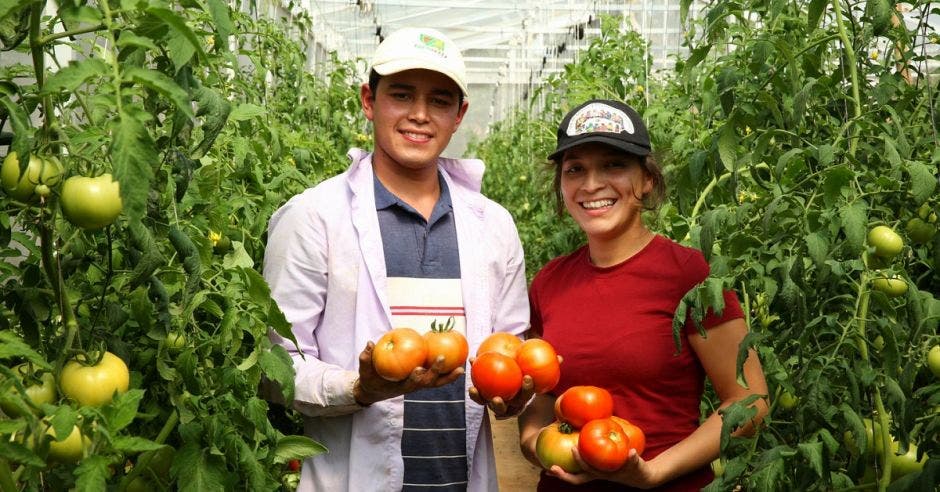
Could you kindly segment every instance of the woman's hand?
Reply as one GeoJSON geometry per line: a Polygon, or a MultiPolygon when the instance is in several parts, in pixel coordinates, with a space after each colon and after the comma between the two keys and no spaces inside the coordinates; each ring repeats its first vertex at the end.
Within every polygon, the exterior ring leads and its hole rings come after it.
{"type": "Polygon", "coordinates": [[[640,457],[636,450],[631,450],[626,462],[621,468],[613,472],[606,472],[593,468],[581,458],[577,448],[573,448],[572,453],[579,465],[583,471],[579,473],[568,473],[555,464],[546,473],[566,482],[578,485],[595,480],[605,480],[630,486],[635,488],[648,489],[662,484],[656,477],[654,466],[640,457]]]}

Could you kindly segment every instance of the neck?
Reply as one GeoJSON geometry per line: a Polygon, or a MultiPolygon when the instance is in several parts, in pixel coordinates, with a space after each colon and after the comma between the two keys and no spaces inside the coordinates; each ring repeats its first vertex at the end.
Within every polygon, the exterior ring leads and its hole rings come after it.
{"type": "Polygon", "coordinates": [[[654,238],[654,234],[644,226],[640,225],[625,234],[608,240],[596,238],[588,238],[588,245],[589,253],[592,264],[599,267],[608,267],[622,263],[636,254],[646,246],[654,238]]]}
{"type": "Polygon", "coordinates": [[[437,165],[418,169],[410,169],[399,166],[385,166],[378,162],[373,162],[373,169],[376,176],[385,188],[400,199],[414,208],[428,220],[440,196],[440,184],[438,178],[437,165]]]}

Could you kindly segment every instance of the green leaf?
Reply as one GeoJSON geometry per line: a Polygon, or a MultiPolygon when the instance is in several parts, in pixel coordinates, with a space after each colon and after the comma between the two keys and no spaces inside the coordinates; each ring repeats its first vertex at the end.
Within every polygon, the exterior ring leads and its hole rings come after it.
{"type": "Polygon", "coordinates": [[[37,352],[34,350],[12,331],[4,330],[0,332],[0,359],[24,358],[36,365],[37,367],[48,370],[52,370],[52,366],[37,352]]]}
{"type": "Polygon", "coordinates": [[[823,16],[829,3],[829,0],[811,0],[807,10],[807,27],[811,30],[816,29],[819,25],[820,18],[823,16]]]}
{"type": "Polygon", "coordinates": [[[736,168],[736,151],[738,138],[732,123],[728,122],[721,128],[718,141],[718,152],[725,169],[732,173],[736,168]]]}
{"type": "Polygon", "coordinates": [[[293,362],[291,357],[283,347],[279,345],[273,345],[270,350],[264,350],[259,352],[259,364],[265,376],[279,386],[281,395],[283,395],[285,401],[293,401],[294,393],[294,379],[295,375],[293,367],[293,362]]]}
{"type": "Polygon", "coordinates": [[[100,60],[95,58],[89,58],[79,61],[71,61],[69,65],[50,75],[46,81],[42,91],[43,94],[51,94],[59,91],[74,92],[77,88],[91,79],[102,76],[106,76],[110,73],[110,68],[107,64],[100,60]]]}
{"type": "Polygon", "coordinates": [[[935,174],[937,168],[933,168],[922,162],[916,161],[907,161],[906,170],[910,176],[911,184],[911,193],[916,203],[920,204],[924,202],[934,194],[938,183],[937,177],[935,174]]]}
{"type": "Polygon", "coordinates": [[[841,208],[840,213],[842,224],[842,228],[846,236],[851,253],[861,254],[864,249],[868,220],[868,205],[862,201],[855,201],[841,208]]]}
{"type": "Polygon", "coordinates": [[[141,437],[131,436],[118,436],[113,439],[112,444],[116,450],[120,451],[126,454],[134,454],[159,449],[165,446],[155,442],[141,437]]]}
{"type": "MultiPolygon", "coordinates": [[[[229,6],[221,0],[209,0],[208,5],[209,11],[213,19],[216,31],[223,41],[227,41],[228,37],[235,29],[230,17],[229,6]]],[[[223,43],[222,46],[227,48],[227,43],[223,43]]]]}
{"type": "Polygon", "coordinates": [[[893,141],[890,137],[886,136],[884,138],[885,146],[885,150],[884,157],[891,165],[891,167],[896,169],[902,167],[902,160],[900,155],[893,141]]]}
{"type": "Polygon", "coordinates": [[[323,445],[305,436],[295,435],[290,435],[279,438],[274,452],[275,456],[275,462],[284,463],[294,459],[301,460],[322,454],[328,451],[323,445]]]}
{"type": "Polygon", "coordinates": [[[124,393],[116,396],[111,405],[102,409],[102,412],[105,416],[108,422],[109,429],[113,432],[125,428],[133,421],[137,414],[138,406],[144,395],[144,390],[138,389],[131,389],[124,393]]]}
{"type": "Polygon", "coordinates": [[[206,55],[199,39],[183,18],[173,11],[168,9],[157,7],[150,7],[145,11],[164,22],[170,29],[167,42],[167,49],[177,71],[189,62],[193,55],[197,54],[204,59],[206,55]]]}
{"type": "Polygon", "coordinates": [[[31,450],[22,444],[0,440],[0,457],[11,462],[38,467],[45,467],[45,462],[31,450]]]}
{"type": "Polygon", "coordinates": [[[846,165],[838,165],[827,168],[823,173],[822,187],[827,204],[835,204],[842,196],[843,189],[851,183],[855,177],[855,173],[846,165]]]}
{"type": "Polygon", "coordinates": [[[109,466],[111,463],[107,457],[100,455],[92,455],[86,457],[79,463],[74,472],[75,476],[77,477],[75,490],[81,492],[99,492],[107,489],[106,482],[110,475],[109,466]]]}
{"type": "Polygon", "coordinates": [[[199,446],[191,443],[180,448],[174,458],[173,469],[177,471],[177,482],[180,492],[224,492],[224,479],[227,474],[225,467],[219,463],[219,459],[206,454],[199,446]]]}
{"type": "Polygon", "coordinates": [[[231,111],[231,104],[215,90],[205,87],[201,87],[194,92],[198,105],[196,116],[206,116],[202,124],[203,136],[203,140],[197,145],[193,151],[193,158],[197,159],[206,154],[223,128],[228,118],[231,111]]]}
{"type": "Polygon", "coordinates": [[[797,446],[800,453],[809,463],[818,476],[822,477],[824,472],[823,453],[823,446],[822,442],[814,442],[799,443],[797,446]]]}
{"type": "Polygon", "coordinates": [[[260,115],[266,114],[267,112],[264,107],[249,103],[243,103],[237,105],[231,112],[229,118],[234,121],[243,121],[248,120],[260,115]]]}
{"type": "Polygon", "coordinates": [[[172,79],[161,72],[153,70],[136,67],[128,67],[124,72],[123,76],[125,81],[132,81],[145,86],[164,96],[175,104],[178,109],[188,118],[193,118],[193,113],[188,94],[172,79]]]}
{"type": "Polygon", "coordinates": [[[6,113],[14,134],[12,144],[9,150],[16,153],[20,156],[29,155],[32,147],[34,130],[30,124],[30,117],[19,104],[15,104],[11,97],[5,95],[0,98],[0,102],[6,110],[6,113]]]}
{"type": "Polygon", "coordinates": [[[818,267],[822,267],[828,258],[829,248],[828,242],[824,236],[818,232],[814,232],[805,236],[805,240],[809,256],[818,267]]]}
{"type": "Polygon", "coordinates": [[[111,153],[114,170],[114,177],[120,184],[120,190],[124,208],[124,212],[131,221],[140,221],[146,213],[147,201],[153,174],[153,168],[158,162],[157,152],[152,138],[145,125],[141,114],[135,111],[133,115],[125,108],[111,126],[113,137],[111,153]]]}

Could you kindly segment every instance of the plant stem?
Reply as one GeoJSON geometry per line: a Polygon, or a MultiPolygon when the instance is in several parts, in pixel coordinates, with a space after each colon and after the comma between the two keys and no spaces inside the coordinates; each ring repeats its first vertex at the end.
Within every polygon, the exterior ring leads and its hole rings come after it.
{"type": "Polygon", "coordinates": [[[71,30],[55,33],[40,37],[35,41],[41,46],[45,45],[52,41],[63,38],[97,31],[106,28],[102,23],[97,25],[71,30]]]}
{"type": "MultiPolygon", "coordinates": [[[[861,107],[858,76],[854,48],[849,38],[844,24],[841,4],[841,0],[833,0],[833,4],[836,23],[838,27],[839,37],[843,45],[843,49],[846,60],[846,64],[849,71],[851,84],[854,119],[859,119],[862,113],[861,107]]],[[[850,155],[854,156],[857,148],[857,140],[858,126],[853,124],[849,147],[849,151],[850,155]]]]}

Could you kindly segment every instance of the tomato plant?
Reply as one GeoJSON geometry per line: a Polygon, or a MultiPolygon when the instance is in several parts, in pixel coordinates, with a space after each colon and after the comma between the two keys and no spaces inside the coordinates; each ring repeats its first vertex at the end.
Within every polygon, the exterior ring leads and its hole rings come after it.
{"type": "Polygon", "coordinates": [[[485,352],[475,358],[471,366],[471,375],[472,383],[486,400],[491,400],[497,396],[505,400],[509,400],[521,389],[523,380],[523,373],[514,359],[499,352],[485,352]]]}
{"type": "Polygon", "coordinates": [[[620,425],[629,441],[629,449],[635,449],[638,455],[642,455],[645,450],[646,439],[645,434],[640,427],[632,423],[627,420],[617,416],[609,417],[620,425]]]}
{"type": "Polygon", "coordinates": [[[589,421],[579,431],[578,450],[583,460],[596,469],[609,472],[615,471],[623,466],[629,456],[630,442],[621,425],[617,422],[610,418],[602,418],[589,421]]]}
{"type": "MultiPolygon", "coordinates": [[[[24,363],[13,368],[13,372],[24,384],[26,397],[32,405],[37,407],[43,404],[52,404],[56,399],[56,385],[54,377],[51,372],[44,372],[40,375],[33,374],[29,374],[29,365],[24,363]]],[[[0,409],[10,417],[16,417],[21,415],[19,407],[10,400],[13,396],[12,392],[6,395],[0,395],[0,409]]]]}
{"type": "Polygon", "coordinates": [[[578,447],[579,437],[579,432],[566,423],[556,421],[540,431],[536,443],[536,456],[544,469],[550,469],[553,465],[557,465],[567,472],[576,473],[583,471],[573,456],[572,450],[578,447]]]}
{"type": "Polygon", "coordinates": [[[129,369],[122,359],[109,352],[104,352],[100,359],[95,364],[85,365],[85,357],[81,355],[69,361],[63,368],[59,377],[59,381],[63,394],[81,405],[96,406],[106,405],[111,402],[115,395],[126,392],[129,386],[129,369]]]}
{"type": "Polygon", "coordinates": [[[873,247],[876,255],[885,258],[892,258],[902,251],[904,245],[903,240],[891,227],[880,225],[871,229],[868,234],[868,244],[873,247]]]}
{"type": "Polygon", "coordinates": [[[503,332],[497,332],[490,335],[481,343],[476,352],[476,357],[488,352],[497,352],[515,359],[518,349],[522,344],[522,340],[518,337],[512,334],[503,332]]]}
{"type": "Polygon", "coordinates": [[[936,379],[940,379],[940,345],[935,345],[930,348],[927,354],[926,361],[927,366],[936,379]]]}
{"type": "Polygon", "coordinates": [[[580,428],[591,420],[608,418],[613,415],[613,398],[607,390],[596,386],[573,386],[562,394],[559,408],[563,421],[567,422],[576,428],[580,428]]]}
{"type": "Polygon", "coordinates": [[[105,174],[95,177],[72,176],[63,183],[61,195],[62,212],[68,220],[81,228],[93,230],[102,228],[114,222],[123,210],[123,203],[121,197],[119,183],[112,178],[111,174],[105,174]]]}
{"type": "Polygon", "coordinates": [[[529,375],[533,380],[535,393],[546,393],[556,386],[560,378],[560,366],[556,352],[550,343],[542,339],[534,338],[523,341],[517,350],[516,360],[524,375],[529,375]]]}
{"type": "Polygon", "coordinates": [[[465,365],[469,352],[468,342],[462,333],[454,330],[454,319],[450,318],[442,326],[432,322],[431,330],[424,334],[428,349],[424,366],[429,367],[441,356],[445,357],[442,372],[449,372],[465,365]]]}
{"type": "Polygon", "coordinates": [[[376,342],[372,352],[372,361],[376,371],[381,377],[391,381],[400,381],[408,378],[414,369],[424,364],[427,358],[428,349],[427,342],[418,332],[413,329],[405,327],[399,327],[387,332],[376,342]]]}
{"type": "Polygon", "coordinates": [[[18,201],[26,203],[32,203],[42,194],[36,191],[39,186],[44,186],[47,194],[49,187],[55,186],[60,180],[63,173],[62,166],[56,158],[30,155],[25,171],[21,170],[19,161],[16,152],[11,152],[4,158],[0,172],[0,184],[5,192],[18,201]]]}

